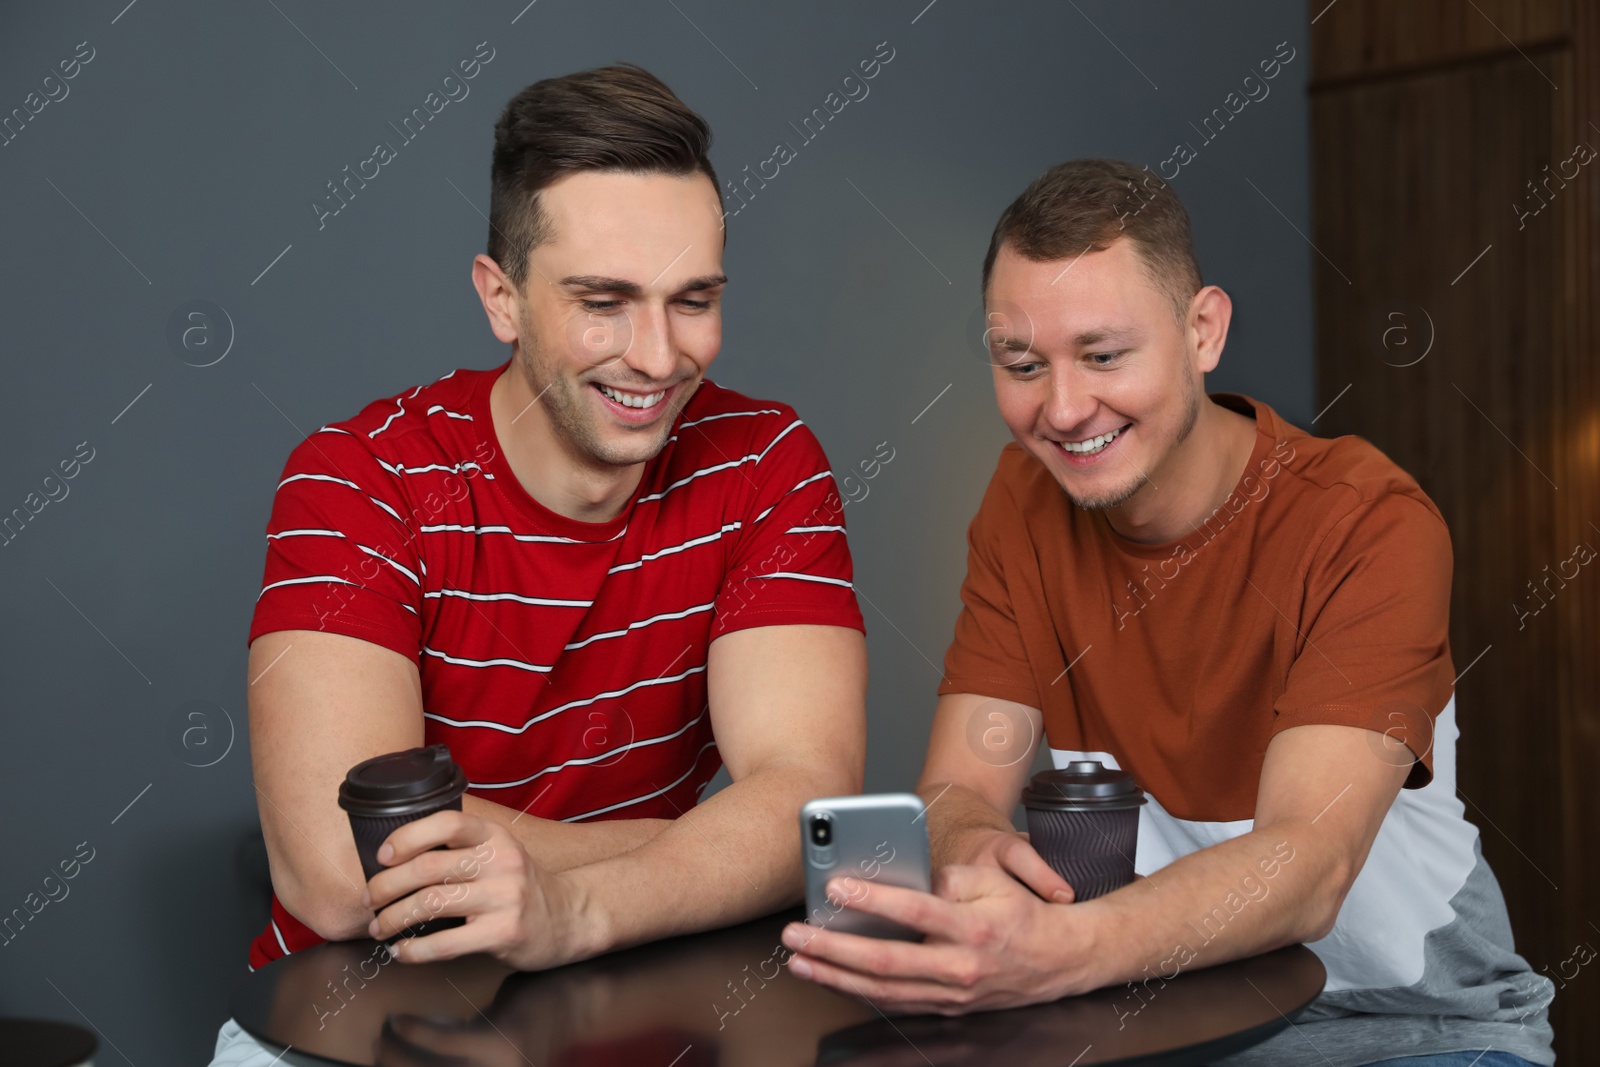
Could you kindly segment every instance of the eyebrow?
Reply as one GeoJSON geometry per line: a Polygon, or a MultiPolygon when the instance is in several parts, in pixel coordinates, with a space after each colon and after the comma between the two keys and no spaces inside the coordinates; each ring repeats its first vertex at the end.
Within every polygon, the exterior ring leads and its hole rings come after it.
{"type": "Polygon", "coordinates": [[[1031,350],[1032,346],[1030,341],[1018,338],[1000,337],[993,342],[993,347],[1006,352],[1024,353],[1031,350]]]}
{"type": "MultiPolygon", "coordinates": [[[[637,283],[629,280],[604,276],[584,275],[564,277],[559,284],[569,289],[585,291],[614,293],[636,297],[642,295],[644,288],[637,283]]],[[[697,277],[678,287],[675,292],[698,291],[716,288],[727,283],[727,276],[721,273],[697,277]]]]}
{"type": "Polygon", "coordinates": [[[1073,338],[1073,345],[1081,347],[1086,347],[1096,345],[1108,340],[1124,341],[1132,339],[1136,336],[1136,331],[1131,328],[1123,327],[1101,326],[1081,332],[1073,338]]]}

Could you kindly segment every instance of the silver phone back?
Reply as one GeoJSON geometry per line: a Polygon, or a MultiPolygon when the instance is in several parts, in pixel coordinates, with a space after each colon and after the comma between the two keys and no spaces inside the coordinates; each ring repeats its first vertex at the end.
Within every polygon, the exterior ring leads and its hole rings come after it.
{"type": "Polygon", "coordinates": [[[930,885],[929,845],[922,799],[911,793],[888,793],[814,799],[803,806],[800,813],[803,860],[805,870],[807,923],[822,928],[891,939],[920,940],[923,935],[902,925],[828,901],[825,890],[827,881],[835,876],[849,879],[849,898],[864,899],[875,885],[893,885],[928,892],[930,885]],[[813,841],[812,822],[820,816],[831,823],[831,844],[818,847],[813,841]]]}

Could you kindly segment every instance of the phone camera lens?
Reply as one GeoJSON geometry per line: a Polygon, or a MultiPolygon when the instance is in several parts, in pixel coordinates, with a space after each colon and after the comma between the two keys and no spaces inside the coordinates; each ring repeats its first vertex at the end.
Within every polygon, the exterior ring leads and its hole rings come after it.
{"type": "Polygon", "coordinates": [[[830,819],[822,817],[815,817],[811,820],[810,829],[811,839],[813,844],[819,847],[826,847],[832,844],[832,831],[830,819]]]}

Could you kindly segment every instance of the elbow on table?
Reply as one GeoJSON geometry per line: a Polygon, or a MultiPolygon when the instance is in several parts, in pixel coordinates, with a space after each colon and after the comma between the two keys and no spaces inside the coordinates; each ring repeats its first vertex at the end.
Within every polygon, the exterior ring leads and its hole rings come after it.
{"type": "Polygon", "coordinates": [[[360,902],[360,888],[353,889],[342,882],[335,884],[308,884],[287,880],[281,883],[274,878],[274,891],[281,905],[320,937],[328,941],[350,940],[367,936],[367,929],[374,913],[360,902]]]}

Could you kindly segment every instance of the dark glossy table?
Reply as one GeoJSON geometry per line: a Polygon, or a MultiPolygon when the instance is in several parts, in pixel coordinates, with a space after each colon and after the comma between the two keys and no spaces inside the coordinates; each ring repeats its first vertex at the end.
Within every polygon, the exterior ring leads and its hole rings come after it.
{"type": "Polygon", "coordinates": [[[44,1020],[0,1019],[0,1050],[8,1067],[81,1067],[89,1063],[97,1047],[96,1035],[74,1025],[44,1020]]]}
{"type": "Polygon", "coordinates": [[[1283,1028],[1322,991],[1326,971],[1315,955],[1302,945],[1132,988],[1120,986],[1044,1005],[958,1017],[883,1015],[871,1006],[794,978],[776,963],[781,926],[801,916],[797,909],[728,929],[660,942],[550,971],[520,974],[482,955],[426,965],[382,964],[374,941],[325,944],[282,959],[244,978],[233,999],[233,1015],[244,1029],[275,1048],[320,1057],[342,1064],[575,1067],[638,1065],[645,1067],[838,1067],[1006,1064],[1010,1067],[1087,1067],[1106,1064],[1197,1065],[1259,1043],[1283,1028]]]}

